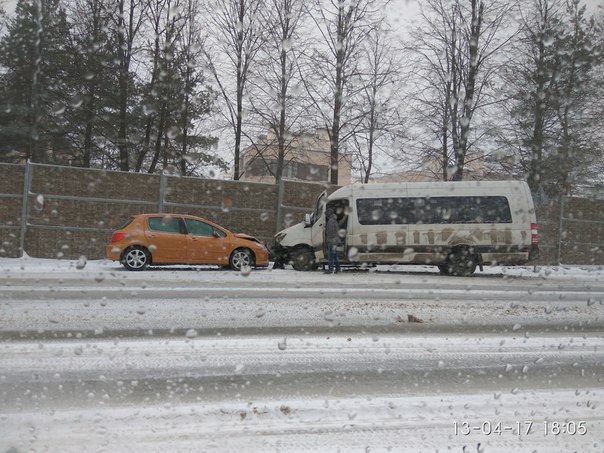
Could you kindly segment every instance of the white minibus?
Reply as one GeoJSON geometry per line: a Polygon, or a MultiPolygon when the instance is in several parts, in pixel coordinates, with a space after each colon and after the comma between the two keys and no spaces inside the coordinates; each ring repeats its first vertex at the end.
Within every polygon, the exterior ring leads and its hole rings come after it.
{"type": "Polygon", "coordinates": [[[354,184],[345,186],[328,195],[324,191],[318,198],[314,211],[306,216],[304,221],[281,231],[275,236],[272,251],[283,263],[291,263],[296,270],[311,270],[326,262],[327,256],[324,238],[325,210],[330,208],[336,211],[340,227],[341,245],[338,250],[341,263],[355,266],[385,264],[428,264],[437,266],[444,275],[470,276],[478,266],[483,271],[483,265],[523,265],[538,257],[538,240],[536,214],[528,184],[520,181],[473,181],[469,182],[437,182],[354,184]]]}

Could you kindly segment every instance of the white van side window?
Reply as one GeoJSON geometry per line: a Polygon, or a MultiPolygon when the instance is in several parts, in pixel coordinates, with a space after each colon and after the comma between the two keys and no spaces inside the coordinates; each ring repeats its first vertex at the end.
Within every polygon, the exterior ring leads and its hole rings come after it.
{"type": "Polygon", "coordinates": [[[508,201],[505,196],[452,196],[448,197],[374,198],[357,199],[358,222],[363,225],[419,224],[439,224],[512,223],[512,216],[508,201]]]}

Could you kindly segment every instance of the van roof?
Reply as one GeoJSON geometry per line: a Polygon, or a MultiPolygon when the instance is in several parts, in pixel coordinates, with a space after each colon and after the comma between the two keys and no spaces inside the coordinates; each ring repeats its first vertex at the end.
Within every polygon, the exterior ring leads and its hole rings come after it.
{"type": "Polygon", "coordinates": [[[474,192],[494,194],[496,193],[505,194],[526,190],[527,186],[526,181],[508,180],[506,181],[485,181],[425,182],[384,183],[354,184],[346,185],[335,191],[329,196],[329,199],[341,198],[354,196],[358,197],[375,196],[394,196],[403,192],[418,193],[428,195],[466,194],[467,191],[474,192]]]}

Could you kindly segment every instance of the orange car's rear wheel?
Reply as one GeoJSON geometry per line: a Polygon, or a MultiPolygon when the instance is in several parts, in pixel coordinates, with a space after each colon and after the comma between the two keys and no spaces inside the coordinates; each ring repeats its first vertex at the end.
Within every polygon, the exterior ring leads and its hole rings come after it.
{"type": "Polygon", "coordinates": [[[151,261],[151,256],[149,252],[146,248],[139,246],[132,246],[127,249],[124,253],[121,261],[123,265],[127,270],[136,271],[144,270],[150,265],[151,261]]]}

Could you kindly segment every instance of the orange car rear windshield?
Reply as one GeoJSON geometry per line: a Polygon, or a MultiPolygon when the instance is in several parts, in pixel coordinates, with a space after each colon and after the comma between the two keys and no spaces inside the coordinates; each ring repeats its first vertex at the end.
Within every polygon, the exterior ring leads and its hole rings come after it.
{"type": "Polygon", "coordinates": [[[134,218],[135,217],[131,217],[128,219],[118,228],[116,229],[120,230],[125,228],[133,222],[134,218]]]}

